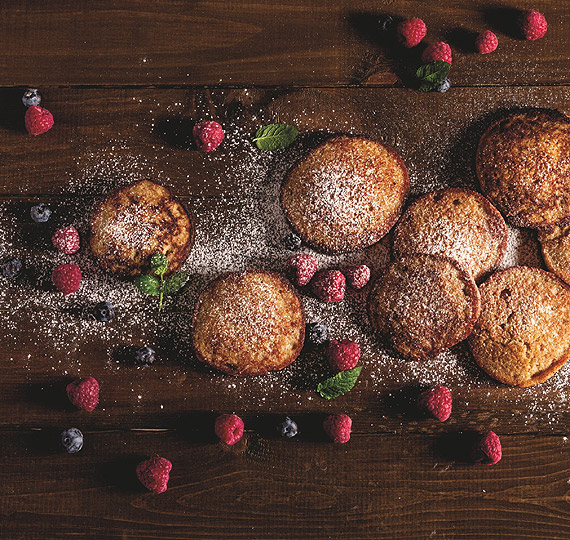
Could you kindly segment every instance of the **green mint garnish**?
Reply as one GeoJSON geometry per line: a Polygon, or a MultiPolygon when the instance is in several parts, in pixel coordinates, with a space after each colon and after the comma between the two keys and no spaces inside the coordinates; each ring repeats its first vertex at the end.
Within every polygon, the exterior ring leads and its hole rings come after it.
{"type": "Polygon", "coordinates": [[[293,126],[281,123],[269,124],[258,129],[253,140],[253,141],[260,150],[273,150],[287,147],[294,141],[298,134],[298,130],[293,126]]]}
{"type": "Polygon", "coordinates": [[[160,253],[156,253],[152,255],[150,263],[151,269],[156,275],[162,275],[168,270],[169,264],[166,255],[160,253]]]}
{"type": "Polygon", "coordinates": [[[159,295],[160,291],[160,280],[156,277],[152,275],[149,274],[145,275],[141,275],[136,277],[134,281],[135,285],[144,293],[154,295],[159,295]]]}
{"type": "Polygon", "coordinates": [[[164,293],[168,295],[175,293],[179,290],[185,285],[189,278],[189,273],[182,271],[171,275],[165,280],[164,285],[164,293]]]}
{"type": "Polygon", "coordinates": [[[434,61],[420,66],[416,72],[416,76],[420,82],[419,89],[421,91],[433,91],[448,77],[451,65],[447,62],[443,61],[434,61]]]}
{"type": "Polygon", "coordinates": [[[357,381],[361,372],[362,368],[360,365],[352,369],[340,372],[333,376],[318,384],[317,391],[320,395],[322,397],[326,399],[334,399],[345,393],[349,392],[353,388],[357,381]]]}

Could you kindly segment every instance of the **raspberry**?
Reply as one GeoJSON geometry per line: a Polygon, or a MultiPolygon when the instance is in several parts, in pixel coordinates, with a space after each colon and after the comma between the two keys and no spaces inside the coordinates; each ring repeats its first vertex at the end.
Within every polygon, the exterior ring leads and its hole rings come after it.
{"type": "Polygon", "coordinates": [[[452,63],[452,56],[450,47],[447,43],[443,42],[437,42],[430,45],[423,51],[422,56],[422,62],[427,63],[437,61],[444,61],[450,64],[452,63]]]}
{"type": "Polygon", "coordinates": [[[316,258],[309,254],[299,254],[288,258],[286,262],[286,266],[290,275],[292,280],[299,286],[303,286],[309,283],[317,270],[318,266],[316,258]]]}
{"type": "Polygon", "coordinates": [[[360,358],[360,350],[359,346],[356,342],[346,339],[339,341],[333,339],[329,343],[327,350],[327,359],[332,369],[337,372],[345,371],[353,368],[357,365],[360,358]]]}
{"type": "Polygon", "coordinates": [[[427,31],[425,23],[420,18],[410,18],[399,23],[397,27],[397,33],[399,41],[406,47],[409,48],[413,47],[419,44],[425,36],[427,31]]]}
{"type": "Polygon", "coordinates": [[[519,21],[520,28],[525,39],[530,40],[536,40],[543,37],[547,30],[547,22],[543,14],[535,10],[522,11],[519,21]]]}
{"type": "Polygon", "coordinates": [[[357,290],[363,288],[368,282],[370,278],[371,273],[369,267],[365,265],[358,266],[351,266],[345,270],[345,274],[348,285],[357,290]]]}
{"type": "Polygon", "coordinates": [[[158,493],[162,493],[167,490],[167,486],[169,479],[169,475],[172,468],[172,463],[167,459],[160,457],[153,457],[149,459],[141,462],[136,466],[136,473],[141,484],[151,491],[158,493]]]}
{"type": "Polygon", "coordinates": [[[72,254],[78,252],[80,245],[80,241],[79,234],[75,227],[69,226],[64,228],[57,230],[52,237],[52,242],[55,248],[67,254],[72,254]]]}
{"type": "Polygon", "coordinates": [[[313,280],[312,287],[314,295],[319,299],[325,302],[339,302],[344,299],[345,291],[345,276],[338,270],[325,270],[318,273],[313,280]]]}
{"type": "Polygon", "coordinates": [[[502,457],[502,449],[499,437],[492,431],[490,431],[480,437],[480,438],[473,452],[473,458],[475,462],[483,463],[489,465],[493,465],[499,462],[502,457]]]}
{"type": "Polygon", "coordinates": [[[92,377],[78,379],[68,384],[66,389],[69,400],[77,408],[88,411],[93,411],[99,400],[99,385],[96,379],[92,377]]]}
{"type": "Polygon", "coordinates": [[[228,445],[232,445],[238,442],[242,438],[244,431],[244,424],[242,419],[238,416],[234,414],[222,414],[215,420],[215,432],[222,442],[228,445]]]}
{"type": "Polygon", "coordinates": [[[351,418],[344,414],[334,414],[326,417],[323,423],[323,428],[325,432],[334,442],[341,443],[345,443],[349,441],[351,432],[352,422],[351,418]]]}
{"type": "Polygon", "coordinates": [[[484,32],[479,33],[475,41],[475,46],[478,52],[482,54],[486,54],[492,52],[497,48],[498,44],[498,38],[493,32],[489,30],[482,31],[484,32]]]}
{"type": "Polygon", "coordinates": [[[55,286],[65,295],[73,293],[77,291],[81,282],[82,274],[79,266],[72,264],[62,264],[55,268],[52,273],[52,280],[55,286]]]}
{"type": "Polygon", "coordinates": [[[202,121],[194,126],[193,133],[194,140],[199,150],[206,152],[209,152],[214,150],[220,145],[224,138],[224,132],[222,127],[219,123],[212,121],[202,121]]]}
{"type": "Polygon", "coordinates": [[[417,401],[419,409],[428,413],[437,419],[443,422],[447,420],[450,416],[452,408],[452,399],[450,391],[447,387],[441,385],[437,385],[419,394],[418,401],[417,401]]]}
{"type": "Polygon", "coordinates": [[[25,127],[30,134],[36,136],[44,133],[50,130],[54,123],[53,116],[47,109],[36,106],[31,106],[26,110],[25,117],[25,127]]]}

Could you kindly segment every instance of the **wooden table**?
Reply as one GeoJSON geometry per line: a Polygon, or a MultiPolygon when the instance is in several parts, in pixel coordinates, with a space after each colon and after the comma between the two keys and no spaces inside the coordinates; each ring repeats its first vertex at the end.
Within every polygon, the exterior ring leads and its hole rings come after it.
{"type": "MultiPolygon", "coordinates": [[[[550,1],[385,2],[296,0],[273,2],[100,0],[94,3],[60,0],[44,3],[8,0],[1,3],[0,108],[0,255],[24,257],[26,272],[16,281],[1,280],[0,397],[0,537],[8,539],[345,539],[570,539],[569,369],[537,389],[509,389],[480,374],[463,345],[437,361],[412,366],[397,358],[379,361],[362,318],[363,297],[354,296],[344,307],[315,308],[336,331],[364,337],[363,374],[354,391],[328,403],[312,390],[322,371],[323,357],[305,354],[291,371],[262,380],[235,381],[200,366],[188,351],[189,313],[198,290],[219,270],[249,264],[279,269],[287,255],[270,211],[264,247],[257,258],[239,252],[256,230],[242,221],[249,210],[254,224],[267,203],[267,189],[321,131],[362,133],[394,145],[408,166],[415,195],[447,184],[477,188],[472,157],[481,132],[500,111],[517,106],[548,106],[570,113],[570,2],[550,1]],[[129,285],[101,275],[84,245],[79,256],[55,255],[48,238],[58,224],[76,223],[84,239],[92,201],[115,185],[147,176],[165,183],[195,214],[202,241],[210,243],[190,261],[194,272],[189,286],[158,315],[153,300],[139,294],[129,285]],[[378,19],[387,13],[397,17],[420,16],[427,24],[429,41],[446,39],[453,47],[452,88],[447,94],[421,93],[409,88],[410,76],[419,62],[417,50],[406,51],[378,33],[378,19]],[[453,416],[444,424],[419,417],[411,404],[421,385],[439,380],[453,389],[453,416]],[[277,119],[298,126],[301,141],[289,150],[261,156],[249,142],[257,126],[277,119]],[[22,88],[39,87],[56,123],[51,132],[33,139],[23,128],[22,88]],[[155,453],[173,461],[169,490],[160,496],[143,491],[133,474],[136,462],[155,453]],[[77,376],[94,375],[101,384],[101,404],[92,414],[73,410],[65,400],[65,384],[77,376]],[[497,466],[473,465],[465,456],[471,434],[491,429],[500,435],[505,456],[497,466]],[[190,127],[202,118],[217,118],[227,129],[227,139],[217,152],[205,156],[190,147],[190,127]],[[80,261],[86,284],[76,295],[63,300],[50,286],[49,273],[57,261],[80,261]],[[539,8],[550,23],[546,37],[533,43],[518,39],[510,22],[516,8],[539,8]],[[218,444],[211,430],[216,413],[238,412],[246,422],[245,439],[232,448],[218,444]],[[327,442],[320,427],[324,414],[343,411],[354,418],[351,442],[342,446],[327,442]],[[106,327],[89,319],[86,312],[96,300],[112,299],[119,306],[117,318],[106,327]],[[85,448],[71,456],[57,448],[60,431],[75,425],[85,433],[85,448]],[[469,49],[475,32],[493,29],[500,39],[498,51],[482,57],[469,49]],[[133,348],[146,343],[157,349],[159,358],[154,366],[142,370],[128,361],[133,348]],[[279,438],[273,428],[286,413],[297,419],[302,433],[292,441],[279,438]],[[48,202],[56,211],[47,225],[32,224],[28,208],[36,201],[48,202]]],[[[533,231],[513,231],[527,248],[511,255],[511,261],[542,266],[533,231]]],[[[377,274],[387,258],[386,242],[355,258],[369,261],[377,274]]]]}

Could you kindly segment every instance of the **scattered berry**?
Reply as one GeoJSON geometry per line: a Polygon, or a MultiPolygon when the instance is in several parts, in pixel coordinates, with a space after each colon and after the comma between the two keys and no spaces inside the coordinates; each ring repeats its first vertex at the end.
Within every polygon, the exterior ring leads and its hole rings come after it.
{"type": "Polygon", "coordinates": [[[115,310],[114,306],[110,303],[106,301],[103,301],[96,304],[93,309],[93,313],[96,320],[100,322],[110,322],[114,318],[115,314],[115,310]]]}
{"type": "Polygon", "coordinates": [[[234,414],[222,414],[215,420],[215,432],[221,441],[228,445],[232,445],[238,442],[242,438],[244,431],[244,424],[242,419],[238,416],[234,414]]]}
{"type": "Polygon", "coordinates": [[[54,123],[53,116],[47,109],[36,106],[31,106],[26,110],[25,117],[25,127],[30,134],[36,136],[44,133],[50,130],[54,123]]]}
{"type": "Polygon", "coordinates": [[[436,42],[426,47],[422,54],[422,62],[427,63],[437,61],[443,61],[452,64],[452,56],[450,47],[447,43],[443,42],[436,42]]]}
{"type": "Polygon", "coordinates": [[[499,437],[492,431],[489,431],[480,438],[474,450],[473,457],[475,462],[483,463],[489,465],[493,465],[499,462],[502,457],[502,449],[499,437]]]}
{"type": "Polygon", "coordinates": [[[296,251],[300,249],[302,244],[302,239],[297,235],[293,233],[290,233],[290,234],[286,236],[284,240],[284,244],[286,248],[287,249],[291,251],[296,251]]]}
{"type": "Polygon", "coordinates": [[[547,22],[543,14],[535,10],[529,10],[523,12],[520,17],[519,22],[523,36],[528,40],[536,40],[543,37],[547,30],[547,22]]]}
{"type": "Polygon", "coordinates": [[[43,223],[48,221],[50,217],[52,212],[50,208],[44,202],[39,204],[31,207],[30,213],[32,220],[39,223],[43,223]]]}
{"type": "Polygon", "coordinates": [[[24,106],[28,107],[35,106],[39,106],[41,102],[41,96],[38,90],[33,88],[28,88],[24,93],[22,97],[22,102],[24,106]]]}
{"type": "Polygon", "coordinates": [[[74,453],[78,452],[82,449],[83,445],[83,434],[79,429],[75,428],[69,428],[71,429],[64,430],[61,434],[61,444],[65,450],[69,453],[74,453]]]}
{"type": "Polygon", "coordinates": [[[329,337],[329,333],[328,328],[324,324],[315,322],[307,325],[306,330],[306,335],[308,340],[311,345],[317,346],[321,345],[328,341],[329,337]]]}
{"type": "Polygon", "coordinates": [[[147,346],[145,346],[138,349],[135,354],[135,360],[136,364],[143,366],[149,366],[153,364],[156,358],[156,354],[154,350],[147,346]]]}
{"type": "Polygon", "coordinates": [[[325,302],[339,302],[344,299],[345,291],[345,276],[338,270],[325,270],[318,273],[313,280],[312,287],[314,295],[319,299],[325,302]]]}
{"type": "Polygon", "coordinates": [[[90,411],[94,410],[99,400],[99,385],[96,379],[92,377],[78,379],[68,384],[66,389],[68,397],[71,403],[76,407],[83,410],[90,411]]]}
{"type": "Polygon", "coordinates": [[[57,289],[61,291],[65,295],[73,293],[77,291],[81,282],[82,274],[79,266],[72,264],[62,264],[55,268],[52,273],[52,280],[57,289]]]}
{"type": "Polygon", "coordinates": [[[356,342],[346,339],[339,341],[333,339],[329,342],[327,350],[327,359],[332,369],[337,372],[345,371],[356,367],[360,358],[360,350],[359,346],[356,342]]]}
{"type": "Polygon", "coordinates": [[[409,48],[413,47],[419,44],[425,36],[427,31],[425,23],[420,18],[410,18],[399,23],[397,27],[398,40],[406,47],[409,48]]]}
{"type": "Polygon", "coordinates": [[[80,245],[80,240],[78,232],[74,226],[69,226],[57,230],[52,237],[52,242],[55,248],[67,254],[72,254],[78,252],[80,245]]]}
{"type": "Polygon", "coordinates": [[[291,417],[286,417],[282,423],[278,427],[280,433],[282,437],[292,438],[298,434],[298,428],[297,423],[290,418],[291,417]]]}
{"type": "Polygon", "coordinates": [[[437,86],[436,91],[442,93],[443,93],[447,92],[450,88],[451,86],[451,82],[449,78],[446,78],[437,86]]]}
{"type": "Polygon", "coordinates": [[[379,25],[379,30],[382,32],[386,32],[392,28],[394,21],[393,17],[389,15],[386,15],[381,18],[380,19],[378,23],[379,25]]]}
{"type": "Polygon", "coordinates": [[[479,33],[475,41],[475,46],[478,52],[482,54],[487,54],[494,51],[498,45],[498,38],[493,32],[489,30],[482,31],[484,32],[479,33]]]}
{"type": "Polygon", "coordinates": [[[18,259],[11,259],[4,262],[0,265],[0,273],[5,277],[9,278],[13,278],[19,275],[22,269],[22,262],[18,259]]]}
{"type": "Polygon", "coordinates": [[[344,414],[334,414],[326,417],[323,423],[323,428],[325,432],[334,442],[341,443],[345,443],[349,441],[351,432],[352,422],[351,418],[344,414]]]}
{"type": "Polygon", "coordinates": [[[200,151],[209,152],[215,150],[220,145],[224,138],[224,132],[222,127],[219,123],[212,121],[204,121],[195,125],[193,129],[193,134],[194,140],[200,151]]]}
{"type": "Polygon", "coordinates": [[[452,409],[452,399],[450,391],[447,387],[441,385],[437,385],[421,393],[418,398],[418,406],[420,410],[427,412],[440,421],[444,422],[450,417],[452,409]]]}
{"type": "Polygon", "coordinates": [[[298,254],[288,258],[285,264],[292,279],[297,286],[303,286],[309,283],[317,270],[318,264],[316,259],[313,255],[307,254],[298,254]]]}
{"type": "Polygon", "coordinates": [[[158,493],[162,493],[166,491],[170,473],[172,469],[172,463],[167,459],[160,457],[153,457],[149,459],[141,462],[136,466],[136,473],[141,484],[149,490],[158,493]]]}
{"type": "Polygon", "coordinates": [[[368,282],[370,278],[371,273],[369,267],[365,265],[360,265],[358,266],[352,266],[346,269],[345,272],[346,281],[352,288],[357,290],[363,288],[368,282]]]}

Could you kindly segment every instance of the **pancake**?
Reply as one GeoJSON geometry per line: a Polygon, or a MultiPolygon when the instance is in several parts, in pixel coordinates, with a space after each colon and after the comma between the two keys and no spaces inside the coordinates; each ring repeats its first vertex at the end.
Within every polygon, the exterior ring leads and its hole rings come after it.
{"type": "Polygon", "coordinates": [[[481,313],[469,341],[470,348],[477,364],[492,377],[508,385],[526,387],[548,380],[566,361],[570,353],[570,288],[553,274],[541,269],[520,266],[509,268],[494,274],[480,287],[482,307],[481,313]]]}
{"type": "Polygon", "coordinates": [[[295,230],[306,243],[324,252],[337,253],[362,249],[379,241],[396,222],[409,191],[408,173],[402,160],[394,150],[379,142],[357,137],[340,136],[329,140],[314,149],[303,159],[296,164],[286,177],[281,190],[281,202],[287,218],[295,230]]]}
{"type": "Polygon", "coordinates": [[[369,298],[369,316],[373,329],[381,335],[400,353],[406,358],[419,360],[434,356],[463,340],[470,334],[479,313],[480,305],[479,293],[471,274],[459,266],[457,262],[447,257],[436,255],[413,254],[393,261],[375,284],[369,298]]]}
{"type": "Polygon", "coordinates": [[[303,346],[305,327],[304,310],[300,298],[287,280],[276,274],[264,271],[249,271],[241,273],[224,274],[211,282],[201,294],[195,308],[193,318],[193,346],[198,359],[209,364],[219,370],[232,375],[257,375],[282,369],[295,361],[303,346]]]}
{"type": "Polygon", "coordinates": [[[541,245],[542,254],[547,267],[565,282],[570,284],[570,227],[556,227],[551,231],[539,231],[538,235],[538,239],[541,245]]]}

